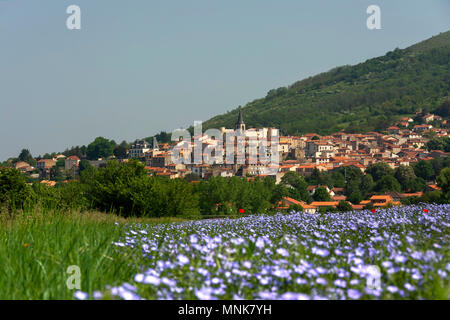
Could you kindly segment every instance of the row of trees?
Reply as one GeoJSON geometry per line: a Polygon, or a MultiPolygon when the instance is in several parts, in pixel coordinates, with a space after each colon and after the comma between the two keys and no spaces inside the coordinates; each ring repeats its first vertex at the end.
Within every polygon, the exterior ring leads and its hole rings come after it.
{"type": "Polygon", "coordinates": [[[323,185],[331,188],[335,187],[340,188],[344,188],[347,199],[352,203],[357,204],[363,200],[368,198],[371,194],[382,194],[391,191],[410,193],[421,191],[426,191],[427,182],[435,181],[443,168],[450,167],[450,157],[424,161],[422,160],[411,166],[400,166],[394,170],[385,163],[378,163],[371,165],[366,169],[365,174],[358,168],[351,166],[327,172],[314,171],[311,176],[305,178],[293,172],[287,173],[282,179],[283,184],[290,187],[289,194],[292,198],[306,202],[317,201],[330,201],[329,195],[324,188],[318,188],[312,197],[310,195],[307,190],[308,185],[323,185]]]}
{"type": "Polygon", "coordinates": [[[79,146],[68,149],[62,153],[66,156],[77,156],[81,159],[96,160],[100,158],[107,158],[113,156],[120,158],[125,158],[127,153],[127,149],[129,148],[129,144],[125,141],[119,144],[118,144],[113,140],[109,140],[103,137],[98,137],[86,147],[84,145],[80,147],[79,146]]]}
{"type": "Polygon", "coordinates": [[[123,216],[148,216],[152,217],[175,216],[193,216],[203,214],[237,214],[241,208],[250,213],[268,213],[276,206],[284,194],[271,178],[251,180],[235,177],[229,179],[218,177],[196,183],[192,183],[185,179],[173,179],[157,176],[149,176],[142,163],[138,161],[119,163],[115,161],[110,161],[107,167],[99,169],[89,166],[82,171],[80,181],[71,181],[67,183],[59,183],[53,188],[37,182],[31,186],[27,184],[24,176],[19,171],[12,168],[0,168],[0,205],[11,210],[17,209],[32,208],[38,206],[49,209],[62,210],[73,208],[84,210],[94,209],[106,212],[114,212],[123,216]]]}
{"type": "MultiPolygon", "coordinates": [[[[443,191],[426,194],[421,201],[450,202],[450,161],[447,157],[434,167],[430,161],[420,162],[413,167],[401,167],[394,170],[384,164],[377,164],[369,167],[365,176],[359,169],[350,167],[329,173],[316,172],[306,179],[294,172],[288,172],[282,179],[280,184],[275,184],[274,179],[267,177],[263,179],[234,177],[230,178],[216,177],[206,181],[191,181],[187,179],[170,179],[166,177],[154,176],[149,177],[144,165],[138,161],[122,162],[110,161],[107,167],[97,169],[88,165],[82,172],[80,181],[73,181],[66,183],[58,183],[56,187],[51,188],[37,182],[31,186],[27,184],[24,175],[12,168],[0,168],[0,206],[10,210],[29,208],[39,206],[50,209],[63,210],[74,208],[82,210],[96,209],[106,212],[114,212],[123,216],[148,216],[152,217],[208,215],[215,214],[237,214],[242,209],[249,213],[269,213],[274,211],[282,198],[288,196],[305,202],[330,200],[328,192],[323,188],[318,188],[312,197],[306,189],[310,183],[324,184],[330,187],[343,187],[350,201],[356,204],[368,195],[376,192],[410,190],[416,180],[437,176],[436,180],[443,191]],[[443,168],[437,175],[434,168],[443,168]]],[[[347,210],[351,208],[347,202],[340,202],[338,210],[347,210]]]]}
{"type": "MultiPolygon", "coordinates": [[[[131,147],[131,143],[126,142],[125,140],[118,144],[113,140],[110,140],[106,138],[102,137],[97,137],[91,143],[86,146],[85,145],[73,147],[67,149],[62,153],[66,156],[77,156],[81,159],[93,160],[97,160],[99,158],[108,158],[112,156],[117,158],[122,159],[127,157],[127,150],[131,147]]],[[[171,142],[171,134],[164,131],[162,131],[155,135],[158,142],[171,142]]],[[[47,153],[41,158],[48,159],[53,158],[58,153],[47,153]]],[[[143,139],[150,143],[154,142],[153,141],[153,136],[143,139]]]]}

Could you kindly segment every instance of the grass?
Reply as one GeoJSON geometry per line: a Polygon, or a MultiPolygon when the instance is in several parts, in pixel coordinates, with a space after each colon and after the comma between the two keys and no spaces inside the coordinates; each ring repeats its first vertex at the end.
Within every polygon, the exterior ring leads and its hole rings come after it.
{"type": "MultiPolygon", "coordinates": [[[[270,294],[273,286],[277,287],[280,295],[287,292],[300,292],[312,297],[316,295],[329,296],[329,289],[338,290],[333,284],[337,277],[333,268],[338,267],[351,273],[344,277],[349,289],[351,280],[359,280],[354,288],[364,293],[365,278],[351,271],[347,257],[358,249],[364,250],[364,264],[374,264],[381,268],[383,276],[383,288],[382,299],[449,299],[450,291],[447,275],[438,274],[449,267],[448,234],[448,206],[429,205],[429,215],[421,211],[422,207],[413,206],[381,210],[375,215],[370,212],[305,216],[301,215],[248,216],[241,219],[219,219],[195,221],[186,221],[182,218],[125,218],[99,212],[59,212],[40,210],[12,214],[0,213],[0,299],[73,299],[76,289],[69,289],[66,284],[70,276],[67,272],[68,266],[77,265],[81,272],[81,290],[91,297],[95,290],[102,292],[105,298],[116,298],[108,292],[107,287],[124,288],[125,282],[137,286],[137,296],[148,299],[180,298],[195,299],[209,295],[222,287],[225,292],[212,294],[224,299],[233,299],[235,294],[248,299],[257,298],[259,294],[270,294]],[[145,273],[150,269],[156,271],[162,284],[153,286],[138,282],[135,275],[145,273]],[[409,261],[396,265],[404,269],[391,274],[388,267],[381,266],[383,261],[394,261],[394,255],[404,254],[409,261]],[[411,283],[418,289],[401,297],[386,291],[389,285],[403,289],[404,283],[411,283]],[[411,253],[416,252],[444,255],[435,261],[412,258],[411,253]],[[313,247],[330,249],[330,254],[322,257],[313,252],[313,247]],[[319,276],[312,273],[318,266],[329,271],[319,276]],[[420,273],[424,278],[420,282],[411,278],[412,273],[420,273]],[[190,259],[186,264],[180,264],[179,253],[190,259]],[[292,273],[288,278],[276,274],[277,270],[292,273]],[[316,276],[327,282],[327,286],[317,285],[316,276]],[[370,239],[377,234],[383,242],[375,242],[370,239]],[[337,247],[345,254],[337,256],[333,253],[337,247]],[[175,281],[175,285],[163,284],[163,280],[175,281]],[[408,223],[398,223],[404,217],[410,219],[408,223]],[[369,247],[375,251],[373,256],[368,255],[369,247]],[[271,269],[269,277],[261,270],[271,269]],[[308,266],[302,265],[306,261],[315,265],[308,266]],[[199,237],[194,243],[191,236],[199,237]],[[287,257],[280,250],[286,249],[287,257]],[[293,281],[303,279],[305,283],[293,281]]],[[[363,299],[374,298],[364,294],[363,299]]]]}
{"type": "Polygon", "coordinates": [[[73,299],[74,289],[70,290],[66,284],[68,277],[67,268],[72,265],[80,266],[81,276],[81,290],[89,292],[99,289],[104,289],[106,285],[113,285],[131,279],[138,269],[140,262],[131,255],[118,255],[116,250],[112,243],[123,236],[123,225],[128,223],[145,222],[149,224],[155,223],[179,221],[181,219],[125,219],[112,215],[96,212],[53,212],[40,211],[31,213],[17,213],[11,216],[4,213],[0,214],[0,299],[73,299]]]}

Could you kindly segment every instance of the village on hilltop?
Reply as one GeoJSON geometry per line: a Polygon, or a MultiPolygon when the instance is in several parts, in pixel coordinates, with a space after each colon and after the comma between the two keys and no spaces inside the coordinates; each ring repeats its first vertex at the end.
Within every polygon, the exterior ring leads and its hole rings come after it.
{"type": "MultiPolygon", "coordinates": [[[[301,136],[279,136],[278,149],[279,160],[276,166],[272,163],[266,163],[259,161],[249,161],[249,142],[245,142],[245,161],[241,163],[228,163],[224,160],[226,155],[224,147],[223,161],[214,161],[207,163],[174,163],[173,158],[174,150],[181,146],[193,154],[194,142],[178,141],[158,143],[155,137],[152,144],[144,140],[136,140],[126,152],[124,157],[112,157],[105,159],[88,160],[90,165],[97,168],[106,166],[108,160],[114,159],[121,162],[137,159],[145,163],[145,168],[150,175],[164,176],[171,179],[193,177],[194,183],[202,179],[207,180],[211,177],[227,177],[238,176],[253,179],[257,177],[270,177],[279,183],[286,173],[294,172],[304,177],[311,176],[315,171],[327,172],[353,166],[364,173],[367,167],[376,163],[383,162],[393,169],[403,166],[410,166],[421,160],[449,157],[450,153],[439,150],[427,150],[426,146],[431,137],[437,138],[448,137],[449,133],[446,120],[434,114],[426,114],[421,116],[420,124],[416,124],[414,118],[404,117],[394,126],[388,127],[384,133],[372,132],[353,134],[342,131],[325,136],[314,133],[308,133],[301,136]],[[438,128],[430,123],[440,123],[438,128]]],[[[15,168],[49,186],[55,186],[57,182],[54,178],[55,168],[59,166],[66,178],[63,182],[79,179],[81,158],[75,155],[67,156],[58,154],[51,159],[37,158],[35,168],[25,161],[18,161],[13,164],[15,168]]],[[[315,201],[308,203],[285,196],[279,205],[279,209],[286,209],[293,205],[298,205],[308,212],[314,213],[321,207],[336,207],[340,201],[347,201],[343,188],[314,185],[309,185],[308,191],[312,197],[318,188],[325,188],[329,194],[331,201],[315,201]]],[[[259,143],[266,142],[266,156],[270,157],[270,137],[275,131],[278,135],[278,128],[247,129],[241,111],[234,129],[219,128],[222,135],[238,129],[247,137],[258,136],[259,143]]],[[[360,209],[369,204],[375,207],[399,204],[399,200],[406,197],[421,196],[423,192],[400,193],[396,191],[380,195],[374,195],[358,204],[351,204],[353,209],[360,209]]],[[[203,133],[199,139],[203,150],[217,146],[217,140],[203,133]]],[[[440,190],[436,185],[428,183],[427,190],[440,190]]]]}

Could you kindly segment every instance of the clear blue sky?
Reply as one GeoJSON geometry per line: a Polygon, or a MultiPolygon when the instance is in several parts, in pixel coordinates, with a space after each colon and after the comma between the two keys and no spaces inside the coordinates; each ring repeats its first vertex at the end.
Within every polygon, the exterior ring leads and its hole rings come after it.
{"type": "Polygon", "coordinates": [[[0,160],[17,155],[22,148],[27,148],[36,156],[47,152],[62,151],[67,147],[87,144],[100,135],[119,142],[152,135],[162,130],[171,131],[176,128],[192,125],[194,120],[205,120],[265,95],[270,90],[344,64],[355,64],[383,54],[397,47],[402,48],[450,29],[450,0],[415,1],[411,0],[327,0],[238,0],[134,0],[130,1],[120,0],[0,0],[0,160]],[[82,12],[82,29],[71,31],[66,28],[66,8],[72,4],[80,5],[82,12]],[[366,7],[374,3],[381,7],[382,30],[368,30],[366,26],[366,7]]]}

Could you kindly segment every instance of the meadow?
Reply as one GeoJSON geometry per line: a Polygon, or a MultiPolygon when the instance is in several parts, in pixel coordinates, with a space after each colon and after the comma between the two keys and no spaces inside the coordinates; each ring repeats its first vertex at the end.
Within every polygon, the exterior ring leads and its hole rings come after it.
{"type": "MultiPolygon", "coordinates": [[[[10,215],[6,212],[0,213],[0,299],[74,299],[74,290],[69,290],[66,283],[69,276],[67,272],[68,266],[75,265],[80,266],[81,276],[81,289],[91,292],[96,289],[131,279],[141,262],[130,255],[117,253],[113,243],[124,234],[122,227],[126,224],[141,221],[140,219],[126,219],[111,215],[97,212],[57,211],[37,210],[30,212],[15,213],[10,215]]],[[[146,219],[147,223],[173,222],[181,220],[168,219],[146,219]]]]}
{"type": "Polygon", "coordinates": [[[250,215],[237,218],[221,218],[187,221],[180,219],[125,219],[109,214],[87,212],[18,214],[11,219],[2,214],[0,233],[0,299],[255,299],[450,299],[449,277],[450,269],[449,242],[450,232],[450,205],[422,204],[369,211],[309,215],[303,212],[298,213],[267,215],[250,215]],[[81,290],[67,288],[66,283],[69,276],[66,269],[71,265],[78,265],[81,271],[81,290]]]}

